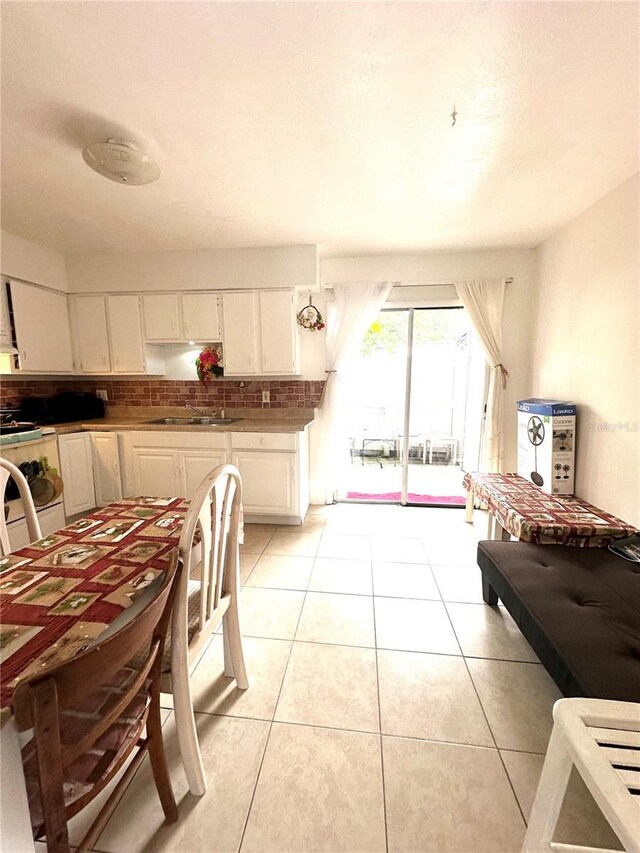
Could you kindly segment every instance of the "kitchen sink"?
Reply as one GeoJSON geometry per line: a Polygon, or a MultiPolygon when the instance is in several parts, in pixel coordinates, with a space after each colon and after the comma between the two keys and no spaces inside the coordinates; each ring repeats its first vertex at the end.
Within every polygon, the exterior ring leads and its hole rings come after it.
{"type": "Polygon", "coordinates": [[[197,425],[219,426],[233,424],[243,419],[241,418],[220,418],[203,416],[201,417],[167,417],[148,421],[144,423],[153,424],[176,425],[184,426],[197,425]]]}

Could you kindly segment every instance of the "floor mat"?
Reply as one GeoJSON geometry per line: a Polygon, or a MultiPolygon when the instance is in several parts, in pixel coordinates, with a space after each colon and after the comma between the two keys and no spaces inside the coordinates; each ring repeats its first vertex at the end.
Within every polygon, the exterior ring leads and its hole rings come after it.
{"type": "MultiPolygon", "coordinates": [[[[449,495],[445,496],[408,493],[407,498],[408,503],[425,504],[458,505],[464,505],[466,499],[462,496],[449,495]]],[[[347,492],[346,498],[350,500],[365,500],[370,501],[375,500],[393,502],[400,502],[400,491],[396,492],[373,493],[359,492],[347,492]]]]}

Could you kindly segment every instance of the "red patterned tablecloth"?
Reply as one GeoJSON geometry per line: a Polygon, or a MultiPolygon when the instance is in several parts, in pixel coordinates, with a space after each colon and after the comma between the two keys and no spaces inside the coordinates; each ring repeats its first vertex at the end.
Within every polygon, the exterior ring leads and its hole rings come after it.
{"type": "Polygon", "coordinates": [[[555,496],[548,494],[517,474],[475,473],[467,472],[462,480],[466,492],[471,492],[485,503],[504,530],[521,541],[539,544],[560,544],[584,547],[606,547],[611,541],[631,535],[637,532],[635,527],[577,497],[555,496]]]}
{"type": "Polygon", "coordinates": [[[96,638],[176,559],[180,533],[189,502],[179,498],[133,497],[111,504],[15,552],[0,559],[0,708],[9,705],[18,678],[35,673],[47,664],[72,657],[96,638]]]}

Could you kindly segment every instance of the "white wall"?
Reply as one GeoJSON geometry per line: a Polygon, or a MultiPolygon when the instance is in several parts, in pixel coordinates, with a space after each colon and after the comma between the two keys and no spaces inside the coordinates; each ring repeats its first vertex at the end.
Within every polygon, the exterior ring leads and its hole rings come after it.
{"type": "Polygon", "coordinates": [[[6,231],[0,231],[0,271],[3,276],[19,279],[64,291],[68,291],[67,272],[64,256],[48,248],[12,234],[6,231]]]}
{"type": "Polygon", "coordinates": [[[277,287],[296,287],[316,289],[318,266],[316,245],[301,245],[284,247],[182,251],[130,252],[101,252],[66,256],[70,292],[142,291],[146,290],[251,289],[277,287]]]}
{"type": "MultiPolygon", "coordinates": [[[[532,341],[531,320],[535,282],[536,252],[530,249],[493,250],[370,256],[365,257],[325,259],[321,261],[320,278],[324,286],[339,282],[372,280],[400,282],[404,284],[419,283],[441,284],[469,278],[500,278],[513,277],[514,281],[506,286],[503,322],[503,360],[510,373],[505,399],[504,444],[504,470],[515,471],[517,466],[517,427],[516,404],[518,400],[530,396],[530,357],[532,341]]],[[[434,295],[440,295],[442,290],[434,287],[434,295]]]]}
{"type": "Polygon", "coordinates": [[[640,349],[639,185],[638,174],[611,192],[544,242],[539,249],[539,268],[532,364],[532,390],[535,396],[572,400],[578,404],[578,431],[575,492],[581,497],[640,527],[640,349]]]}

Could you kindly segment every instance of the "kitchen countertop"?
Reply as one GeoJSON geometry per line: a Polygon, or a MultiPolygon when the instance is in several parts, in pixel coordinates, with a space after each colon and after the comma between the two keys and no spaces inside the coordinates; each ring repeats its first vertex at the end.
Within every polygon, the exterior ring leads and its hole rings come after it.
{"type": "Polygon", "coordinates": [[[63,423],[51,425],[59,435],[81,431],[140,431],[187,432],[238,432],[287,433],[302,432],[313,420],[313,409],[225,409],[225,416],[242,418],[237,423],[222,425],[190,424],[186,425],[160,424],[152,424],[147,421],[168,417],[191,417],[190,411],[177,407],[110,407],[104,418],[63,423]]]}

